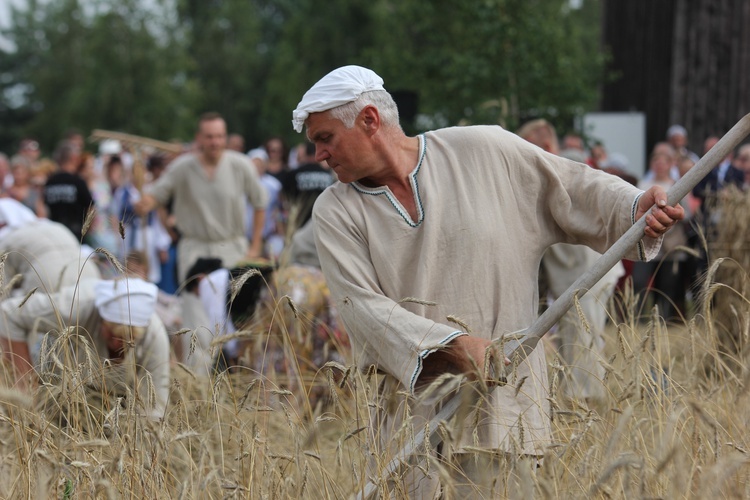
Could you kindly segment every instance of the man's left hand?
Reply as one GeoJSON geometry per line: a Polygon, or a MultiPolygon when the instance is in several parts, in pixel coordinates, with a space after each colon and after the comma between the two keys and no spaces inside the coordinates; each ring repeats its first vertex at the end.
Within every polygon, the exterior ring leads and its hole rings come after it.
{"type": "Polygon", "coordinates": [[[645,235],[652,238],[657,238],[662,235],[677,222],[684,218],[684,210],[679,203],[673,207],[667,205],[667,196],[665,190],[660,186],[652,186],[640,197],[636,211],[636,221],[645,215],[647,227],[644,231],[645,235]]]}

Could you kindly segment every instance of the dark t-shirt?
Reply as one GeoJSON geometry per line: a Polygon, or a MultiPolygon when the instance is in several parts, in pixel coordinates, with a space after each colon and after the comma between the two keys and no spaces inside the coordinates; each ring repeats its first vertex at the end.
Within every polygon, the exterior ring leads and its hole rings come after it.
{"type": "Polygon", "coordinates": [[[316,163],[308,163],[300,166],[297,169],[286,172],[281,180],[282,186],[281,192],[284,200],[289,206],[296,204],[299,208],[298,223],[299,228],[303,225],[310,219],[312,211],[312,207],[317,197],[330,185],[334,182],[334,178],[330,171],[325,169],[316,163]]]}
{"type": "Polygon", "coordinates": [[[88,210],[93,201],[92,196],[84,180],[77,175],[65,172],[59,172],[50,176],[44,188],[44,200],[49,212],[49,219],[62,224],[69,228],[80,242],[82,238],[82,228],[88,210]]]}

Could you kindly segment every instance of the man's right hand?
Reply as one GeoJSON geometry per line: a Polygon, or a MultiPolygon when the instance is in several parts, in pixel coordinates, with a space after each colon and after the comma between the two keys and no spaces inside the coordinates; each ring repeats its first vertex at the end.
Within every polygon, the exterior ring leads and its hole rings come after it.
{"type": "MultiPolygon", "coordinates": [[[[419,378],[419,385],[428,384],[444,373],[463,374],[471,380],[476,380],[484,369],[487,350],[492,347],[492,341],[469,335],[458,336],[443,348],[427,356],[423,362],[423,368],[419,378]]],[[[509,360],[505,358],[505,365],[510,364],[509,360]]]]}

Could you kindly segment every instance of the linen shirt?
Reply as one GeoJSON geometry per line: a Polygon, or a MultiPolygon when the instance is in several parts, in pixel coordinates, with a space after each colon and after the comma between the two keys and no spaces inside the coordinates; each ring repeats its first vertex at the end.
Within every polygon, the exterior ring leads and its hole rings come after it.
{"type": "MultiPolygon", "coordinates": [[[[420,160],[410,175],[418,216],[414,221],[387,187],[369,188],[359,183],[336,183],[319,197],[314,209],[316,242],[323,271],[350,338],[355,361],[363,370],[372,364],[398,381],[398,386],[413,393],[424,359],[437,348],[468,332],[446,318],[451,315],[461,318],[473,335],[491,340],[529,327],[536,317],[538,302],[537,278],[541,257],[549,245],[558,242],[585,244],[601,253],[632,225],[639,190],[615,177],[550,154],[495,125],[440,129],[420,136],[420,160]]],[[[541,455],[550,437],[547,395],[548,380],[542,344],[517,368],[517,379],[528,377],[517,396],[514,386],[496,388],[492,394],[492,414],[478,422],[479,445],[541,455]],[[521,435],[526,436],[519,448],[510,442],[521,435]]],[[[630,259],[654,255],[659,240],[632,249],[630,259]]],[[[412,413],[426,415],[435,410],[411,401],[412,413]]],[[[471,432],[464,432],[464,444],[470,444],[471,432]]]]}
{"type": "Polygon", "coordinates": [[[208,177],[196,154],[187,154],[178,158],[169,166],[164,174],[147,190],[163,206],[173,197],[173,210],[179,230],[185,237],[203,241],[221,241],[244,237],[246,200],[257,210],[264,210],[267,204],[267,194],[260,182],[255,167],[247,157],[237,152],[227,150],[223,153],[212,178],[208,177]]]}

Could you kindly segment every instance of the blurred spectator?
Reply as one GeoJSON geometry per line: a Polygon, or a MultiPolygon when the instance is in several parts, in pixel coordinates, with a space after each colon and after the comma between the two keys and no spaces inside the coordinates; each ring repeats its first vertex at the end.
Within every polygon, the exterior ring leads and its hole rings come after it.
{"type": "Polygon", "coordinates": [[[561,149],[562,151],[569,150],[576,150],[585,153],[585,149],[583,140],[581,136],[577,134],[573,133],[567,133],[563,138],[561,149]]]}
{"type": "MultiPolygon", "coordinates": [[[[162,259],[166,259],[168,249],[171,243],[171,238],[161,224],[155,210],[149,212],[142,216],[138,215],[135,210],[135,206],[141,198],[141,193],[130,180],[124,180],[113,192],[110,211],[117,219],[124,230],[122,246],[115,254],[124,262],[129,254],[135,250],[143,252],[147,260],[146,265],[148,272],[146,279],[153,283],[158,283],[161,279],[161,265],[162,259]]],[[[119,157],[111,157],[110,162],[110,168],[118,161],[119,157]]],[[[110,169],[111,175],[118,171],[110,169]]],[[[124,170],[121,166],[119,170],[124,170]]]]}
{"type": "Polygon", "coordinates": [[[83,152],[85,151],[85,143],[83,135],[77,128],[71,128],[66,130],[63,136],[63,140],[67,141],[77,146],[80,151],[83,152]]]}
{"type": "Polygon", "coordinates": [[[282,174],[284,172],[288,170],[288,166],[286,162],[287,155],[286,146],[282,138],[278,137],[270,137],[265,141],[264,148],[268,156],[268,162],[266,172],[273,176],[279,178],[282,174]]]}
{"type": "Polygon", "coordinates": [[[298,156],[299,165],[297,169],[286,172],[281,178],[282,190],[282,198],[285,210],[290,215],[289,226],[295,231],[305,225],[312,215],[312,206],[319,195],[336,180],[330,168],[315,161],[315,145],[311,143],[306,143],[304,149],[298,148],[298,156]]]}
{"type": "Polygon", "coordinates": [[[13,185],[13,178],[11,172],[10,161],[5,153],[0,153],[0,195],[4,195],[9,187],[13,185]]]}
{"type": "MultiPolygon", "coordinates": [[[[607,317],[606,305],[613,294],[618,280],[625,273],[622,264],[618,263],[586,294],[579,298],[580,309],[589,325],[584,325],[576,309],[569,310],[558,323],[557,330],[551,340],[559,352],[564,364],[561,392],[568,401],[579,400],[591,403],[602,401],[606,395],[602,381],[606,372],[599,361],[603,359],[604,349],[603,335],[607,317]]],[[[601,254],[586,246],[558,243],[548,248],[542,259],[542,267],[545,272],[546,282],[541,284],[549,290],[552,301],[556,299],[598,260],[601,254]]],[[[526,124],[517,131],[519,136],[552,154],[561,155],[558,140],[553,126],[545,120],[535,120],[526,124]]],[[[582,151],[573,150],[579,158],[582,151]]]]}
{"type": "Polygon", "coordinates": [[[197,149],[195,153],[182,155],[172,162],[164,174],[148,189],[136,207],[139,214],[146,214],[158,206],[163,206],[172,199],[177,224],[182,234],[178,247],[178,280],[185,279],[192,263],[200,257],[217,257],[232,265],[249,258],[258,258],[263,250],[262,232],[267,202],[267,194],[258,178],[257,170],[247,156],[226,149],[226,123],[219,113],[206,113],[200,117],[196,134],[197,149]],[[250,200],[255,208],[253,215],[255,221],[252,241],[249,245],[245,233],[246,200],[250,200]]]}
{"type": "Polygon", "coordinates": [[[106,177],[106,172],[105,171],[112,156],[119,156],[122,152],[122,147],[119,141],[111,139],[103,140],[99,145],[99,153],[95,161],[95,171],[100,175],[106,177]]]}
{"type": "Polygon", "coordinates": [[[667,131],[667,140],[674,149],[677,156],[687,156],[696,163],[700,160],[697,154],[687,149],[688,139],[688,134],[686,129],[680,125],[672,125],[667,131]]]}
{"type": "Polygon", "coordinates": [[[750,187],[750,144],[746,144],[739,147],[734,162],[734,166],[744,174],[743,189],[748,190],[750,187]]]}
{"type": "Polygon", "coordinates": [[[601,142],[595,142],[592,146],[590,152],[588,163],[591,167],[598,169],[602,169],[604,164],[607,159],[607,154],[606,150],[604,146],[601,142]]]}
{"type": "Polygon", "coordinates": [[[243,137],[239,134],[234,133],[229,135],[227,141],[227,149],[235,151],[241,153],[245,153],[245,141],[243,137]]]}
{"type": "MultiPolygon", "coordinates": [[[[745,173],[733,165],[733,154],[731,151],[726,157],[699,182],[693,190],[693,195],[702,202],[711,197],[720,191],[726,186],[733,185],[739,186],[743,185],[745,173]]],[[[704,143],[704,156],[718,142],[719,138],[715,136],[709,136],[704,143]]],[[[706,207],[710,211],[710,205],[714,204],[716,200],[709,200],[706,207]]]]}
{"type": "Polygon", "coordinates": [[[13,178],[13,185],[7,190],[8,196],[20,202],[34,212],[37,217],[46,217],[46,208],[40,187],[31,183],[31,172],[32,162],[27,156],[15,155],[11,161],[11,171],[13,178]]]}
{"type": "Polygon", "coordinates": [[[109,184],[103,175],[97,173],[95,167],[95,157],[89,153],[84,153],[81,158],[78,169],[78,174],[86,183],[92,196],[96,213],[93,220],[83,240],[93,248],[103,247],[115,255],[118,249],[118,242],[117,227],[110,216],[110,207],[112,200],[112,193],[109,184]]]}
{"type": "Polygon", "coordinates": [[[93,203],[93,199],[86,183],[77,173],[81,155],[81,151],[75,144],[64,141],[56,148],[54,159],[58,166],[59,171],[49,177],[44,188],[44,200],[48,210],[49,218],[64,225],[81,241],[83,225],[88,211],[93,203]]]}
{"type": "MultiPolygon", "coordinates": [[[[273,260],[277,260],[283,250],[285,239],[285,222],[280,201],[279,194],[282,186],[277,178],[267,173],[268,155],[261,147],[248,151],[248,156],[253,163],[257,170],[260,181],[268,193],[268,202],[266,206],[263,231],[264,251],[264,256],[273,260]]],[[[254,227],[253,213],[255,209],[248,200],[246,204],[245,234],[248,239],[252,238],[254,227]]]]}
{"type": "Polygon", "coordinates": [[[20,142],[19,147],[18,154],[27,157],[33,164],[39,159],[41,152],[39,143],[35,139],[29,138],[25,138],[20,142]]]}
{"type": "Polygon", "coordinates": [[[50,158],[42,158],[34,165],[33,165],[30,171],[30,183],[42,191],[49,177],[53,174],[57,172],[57,165],[50,158]]]}

